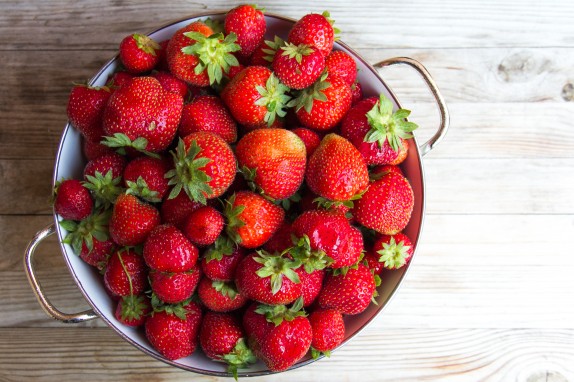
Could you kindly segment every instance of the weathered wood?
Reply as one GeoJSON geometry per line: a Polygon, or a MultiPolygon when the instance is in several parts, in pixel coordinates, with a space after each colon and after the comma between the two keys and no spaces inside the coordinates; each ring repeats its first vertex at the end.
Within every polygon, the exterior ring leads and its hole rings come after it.
{"type": "Polygon", "coordinates": [[[26,160],[0,160],[0,184],[2,184],[2,198],[0,198],[0,214],[41,214],[51,213],[51,205],[50,203],[53,167],[53,160],[39,160],[30,159],[26,160]]]}

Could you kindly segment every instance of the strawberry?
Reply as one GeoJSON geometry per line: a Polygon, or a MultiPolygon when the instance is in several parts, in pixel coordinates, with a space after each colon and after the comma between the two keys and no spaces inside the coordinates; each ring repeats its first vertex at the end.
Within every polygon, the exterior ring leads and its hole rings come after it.
{"type": "Polygon", "coordinates": [[[157,79],[150,77],[136,77],[126,85],[116,90],[110,98],[104,112],[103,123],[104,130],[107,135],[105,144],[111,147],[129,147],[136,150],[156,153],[165,150],[172,141],[175,136],[180,119],[183,105],[183,100],[181,96],[164,89],[157,79]]]}
{"type": "Polygon", "coordinates": [[[370,171],[370,176],[371,180],[377,180],[379,179],[388,173],[394,173],[399,175],[404,176],[404,174],[399,166],[395,165],[389,165],[384,165],[373,167],[370,171]]]}
{"type": "Polygon", "coordinates": [[[114,314],[115,317],[118,321],[127,326],[136,327],[144,325],[146,319],[151,310],[151,305],[148,298],[144,295],[128,295],[118,300],[114,314]]]}
{"type": "Polygon", "coordinates": [[[334,309],[319,309],[312,312],[308,318],[312,328],[313,337],[311,345],[313,358],[317,358],[322,353],[330,357],[330,352],[341,344],[345,336],[345,326],[342,314],[338,311],[334,309]]]}
{"type": "Polygon", "coordinates": [[[84,173],[84,179],[88,180],[88,176],[92,176],[95,177],[98,172],[102,175],[104,175],[111,171],[111,177],[114,179],[121,177],[124,171],[127,161],[125,157],[114,152],[109,154],[101,155],[94,159],[89,161],[84,168],[83,175],[84,173]]]}
{"type": "Polygon", "coordinates": [[[252,192],[242,191],[233,195],[226,200],[224,213],[227,219],[226,232],[233,241],[245,248],[256,248],[264,244],[277,230],[281,225],[284,219],[285,211],[280,207],[261,196],[252,192]]]}
{"type": "Polygon", "coordinates": [[[201,266],[204,273],[209,279],[217,281],[230,281],[234,280],[236,268],[245,255],[245,251],[243,248],[235,246],[226,236],[220,236],[212,246],[208,248],[201,260],[201,266]]]}
{"type": "Polygon", "coordinates": [[[156,227],[150,234],[144,244],[143,253],[143,257],[148,267],[154,270],[165,272],[186,272],[191,270],[197,262],[198,256],[198,249],[185,237],[183,233],[173,226],[168,224],[164,224],[156,227]]]}
{"type": "Polygon", "coordinates": [[[69,97],[67,107],[67,117],[71,124],[75,128],[87,139],[93,141],[99,141],[104,134],[102,124],[105,107],[112,93],[109,87],[95,87],[84,85],[75,85],[72,90],[69,97]]]}
{"type": "Polygon", "coordinates": [[[237,127],[235,122],[221,100],[218,97],[209,95],[197,96],[191,103],[185,105],[182,112],[181,122],[179,128],[179,136],[184,137],[194,132],[205,131],[215,133],[225,140],[229,144],[234,143],[237,139],[237,127]]]}
{"type": "Polygon", "coordinates": [[[92,238],[92,246],[91,251],[85,241],[84,243],[83,241],[80,253],[80,258],[88,264],[101,270],[105,268],[109,257],[115,249],[115,243],[109,238],[101,241],[96,238],[92,238]]]}
{"type": "Polygon", "coordinates": [[[362,87],[359,82],[355,81],[351,86],[352,100],[352,106],[355,106],[359,101],[363,99],[363,94],[362,87]]]}
{"type": "Polygon", "coordinates": [[[305,44],[313,46],[320,50],[325,57],[329,55],[333,47],[335,36],[339,31],[334,29],[333,26],[334,21],[330,19],[330,14],[326,11],[321,14],[316,14],[312,13],[304,16],[295,23],[289,32],[288,41],[294,44],[305,44]]]}
{"type": "Polygon", "coordinates": [[[169,67],[167,59],[167,48],[169,44],[169,40],[170,39],[159,42],[160,48],[157,52],[159,59],[158,58],[158,63],[155,68],[159,71],[163,71],[167,72],[169,71],[169,67]]]}
{"type": "Polygon", "coordinates": [[[237,36],[237,43],[241,49],[236,53],[241,57],[246,58],[252,55],[255,50],[263,41],[266,29],[266,22],[262,11],[253,5],[244,4],[232,9],[226,15],[224,25],[224,30],[226,35],[233,33],[237,36]]]}
{"type": "Polygon", "coordinates": [[[198,289],[198,295],[201,302],[209,309],[216,312],[228,312],[239,309],[247,303],[248,299],[241,293],[239,293],[233,282],[214,281],[205,277],[200,281],[198,289]]]}
{"type": "Polygon", "coordinates": [[[148,235],[160,222],[160,218],[158,210],[153,206],[143,202],[133,195],[122,194],[117,197],[109,224],[109,233],[114,242],[122,246],[134,246],[143,243],[146,239],[148,235]]]}
{"type": "Polygon", "coordinates": [[[235,277],[235,281],[239,292],[249,298],[259,302],[271,305],[288,304],[301,296],[301,281],[298,274],[295,270],[301,264],[280,255],[272,255],[264,251],[258,251],[250,254],[245,257],[238,266],[235,277]]]}
{"type": "Polygon", "coordinates": [[[292,241],[291,237],[292,231],[292,225],[289,221],[285,220],[278,230],[274,234],[263,246],[264,250],[271,253],[280,253],[284,251],[292,246],[292,241]]]}
{"type": "Polygon", "coordinates": [[[96,158],[105,154],[115,153],[111,148],[101,144],[99,140],[94,141],[87,139],[83,139],[82,144],[82,151],[86,159],[90,161],[96,158]]]}
{"type": "Polygon", "coordinates": [[[325,67],[325,57],[320,50],[309,45],[303,44],[296,45],[288,42],[276,53],[273,60],[272,67],[275,74],[283,84],[293,89],[303,89],[309,87],[319,78],[325,67]]]}
{"type": "Polygon", "coordinates": [[[80,221],[88,217],[92,212],[94,203],[88,189],[84,187],[80,181],[73,179],[68,179],[57,183],[55,188],[54,211],[64,219],[80,221]]]}
{"type": "Polygon", "coordinates": [[[287,94],[288,88],[279,82],[278,78],[274,75],[270,69],[262,66],[249,66],[235,76],[224,88],[221,94],[222,99],[237,122],[251,129],[266,126],[271,126],[278,116],[283,118],[286,114],[284,109],[290,98],[287,94]]]}
{"type": "Polygon", "coordinates": [[[125,37],[120,43],[119,52],[120,59],[124,67],[131,73],[138,74],[150,71],[158,64],[160,58],[157,51],[161,49],[161,46],[154,40],[150,37],[145,35],[136,33],[125,37]]]}
{"type": "Polygon", "coordinates": [[[299,188],[303,181],[306,164],[306,152],[304,143],[296,134],[288,130],[282,129],[269,128],[255,130],[245,135],[238,143],[235,151],[239,166],[246,175],[254,175],[251,179],[264,194],[274,199],[286,199],[293,195],[299,188]]]}
{"type": "Polygon", "coordinates": [[[265,40],[257,47],[255,51],[250,58],[249,62],[249,66],[263,66],[270,67],[273,61],[275,55],[277,51],[280,47],[284,45],[284,41],[278,36],[274,36],[274,40],[265,40]]]}
{"type": "Polygon", "coordinates": [[[224,220],[222,215],[214,208],[210,206],[204,206],[192,212],[186,220],[183,232],[190,241],[196,245],[203,246],[213,244],[219,236],[224,227],[224,220]]]}
{"type": "Polygon", "coordinates": [[[156,78],[165,90],[178,94],[185,100],[187,96],[189,91],[187,83],[181,80],[174,76],[170,73],[166,71],[159,71],[151,74],[152,77],[156,78]]]}
{"type": "Polygon", "coordinates": [[[344,80],[351,87],[355,82],[357,74],[357,69],[356,64],[353,58],[348,54],[343,51],[332,51],[326,58],[325,63],[327,70],[331,76],[337,76],[344,80]]]}
{"type": "Polygon", "coordinates": [[[129,73],[125,71],[118,71],[108,78],[106,82],[106,87],[110,88],[112,92],[121,87],[129,83],[134,77],[134,75],[129,73]]]}
{"type": "Polygon", "coordinates": [[[355,202],[352,213],[357,222],[366,227],[386,235],[393,235],[403,230],[408,224],[414,205],[414,195],[411,187],[407,179],[403,176],[393,172],[390,172],[371,183],[361,198],[355,202]]]}
{"type": "Polygon", "coordinates": [[[352,95],[350,87],[346,82],[339,77],[329,75],[328,72],[324,72],[320,79],[309,87],[301,91],[298,97],[287,104],[290,107],[295,107],[297,117],[302,124],[306,127],[322,131],[334,128],[342,119],[351,107],[352,95]]]}
{"type": "Polygon", "coordinates": [[[215,198],[222,195],[233,182],[236,172],[236,163],[235,156],[227,143],[218,135],[208,132],[197,132],[188,135],[179,141],[176,151],[172,152],[175,168],[169,171],[165,176],[170,179],[168,184],[174,186],[168,197],[172,199],[178,195],[182,189],[193,200],[206,205],[206,199],[215,198]]]}
{"type": "Polygon", "coordinates": [[[198,341],[198,336],[202,318],[202,314],[200,306],[192,301],[184,305],[161,307],[165,310],[155,310],[147,319],[145,323],[145,329],[146,337],[154,348],[167,359],[174,360],[182,358],[192,354],[196,349],[198,341]]]}
{"type": "Polygon", "coordinates": [[[379,262],[380,255],[375,252],[372,246],[367,249],[363,258],[364,264],[371,270],[374,275],[379,276],[384,268],[382,262],[379,262]]]}
{"type": "Polygon", "coordinates": [[[59,225],[67,232],[65,237],[62,243],[70,245],[75,253],[80,255],[93,252],[95,250],[93,262],[90,261],[91,265],[100,267],[105,264],[99,264],[95,259],[100,257],[107,261],[107,256],[103,254],[105,245],[99,246],[104,242],[108,241],[109,237],[108,227],[111,213],[109,210],[102,211],[98,209],[88,216],[79,222],[71,220],[63,220],[59,221],[59,225]]]}
{"type": "Polygon", "coordinates": [[[201,207],[201,203],[191,200],[185,192],[181,192],[173,199],[165,198],[161,205],[161,217],[163,222],[173,225],[182,230],[187,218],[191,212],[201,207]]]}
{"type": "Polygon", "coordinates": [[[235,376],[236,381],[238,377],[237,370],[241,368],[245,368],[249,364],[255,363],[257,359],[247,346],[242,328],[237,318],[229,314],[210,312],[206,312],[203,318],[200,330],[199,341],[202,349],[206,356],[217,361],[222,361],[228,364],[227,371],[235,376]]]}
{"type": "Polygon", "coordinates": [[[143,156],[134,159],[127,164],[124,170],[123,177],[124,185],[128,188],[128,192],[144,199],[150,202],[160,202],[167,193],[169,186],[165,175],[169,169],[165,160],[143,156]]]}
{"type": "Polygon", "coordinates": [[[321,291],[325,274],[325,271],[321,269],[317,269],[310,273],[306,272],[301,272],[299,273],[301,281],[303,302],[303,306],[307,307],[311,306],[321,291]]]}
{"type": "Polygon", "coordinates": [[[309,158],[313,153],[319,145],[321,141],[321,139],[317,133],[309,129],[301,127],[299,127],[292,130],[292,132],[296,134],[303,142],[305,146],[307,158],[309,158]]]}
{"type": "Polygon", "coordinates": [[[414,252],[414,247],[408,236],[402,233],[397,233],[393,235],[381,235],[373,246],[373,250],[377,255],[378,261],[387,269],[398,269],[407,264],[411,259],[414,252]]]}
{"type": "Polygon", "coordinates": [[[318,303],[321,308],[328,309],[335,309],[344,314],[353,315],[363,312],[369,305],[374,295],[376,286],[374,276],[369,268],[360,263],[356,267],[352,267],[345,273],[329,274],[326,276],[324,285],[318,297],[318,303]]]}
{"type": "Polygon", "coordinates": [[[143,293],[147,285],[147,270],[142,256],[137,253],[132,249],[121,249],[114,252],[110,257],[107,264],[104,275],[104,281],[109,291],[116,296],[120,296],[139,295],[143,293]]]}
{"type": "Polygon", "coordinates": [[[365,190],[368,185],[368,170],[365,162],[359,151],[347,139],[335,134],[329,134],[324,137],[319,146],[309,159],[305,177],[307,184],[312,191],[322,197],[334,201],[348,201],[365,190]]]}
{"type": "Polygon", "coordinates": [[[197,263],[193,268],[188,271],[182,272],[175,272],[173,273],[154,270],[149,271],[149,276],[152,292],[163,302],[169,304],[177,304],[191,297],[197,286],[201,277],[201,272],[197,263]]]}
{"type": "Polygon", "coordinates": [[[400,163],[406,156],[406,150],[403,144],[405,140],[412,137],[411,132],[419,126],[411,122],[407,122],[405,118],[411,113],[407,110],[400,109],[393,113],[393,103],[381,93],[380,98],[372,97],[362,100],[354,106],[344,118],[341,128],[341,134],[355,145],[364,157],[368,165],[381,164],[396,164],[400,152],[404,151],[402,159],[398,159],[400,163]]]}

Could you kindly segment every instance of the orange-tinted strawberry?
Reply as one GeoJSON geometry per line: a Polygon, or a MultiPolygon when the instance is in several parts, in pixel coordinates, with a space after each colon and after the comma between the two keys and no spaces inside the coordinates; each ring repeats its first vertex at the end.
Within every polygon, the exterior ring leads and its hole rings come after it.
{"type": "Polygon", "coordinates": [[[112,93],[109,87],[93,87],[85,85],[75,85],[72,90],[69,97],[67,107],[67,113],[68,119],[74,128],[75,128],[87,139],[93,141],[100,141],[104,133],[102,125],[104,110],[109,99],[112,93]]]}
{"type": "Polygon", "coordinates": [[[198,296],[203,305],[209,309],[216,312],[228,312],[239,309],[247,303],[248,299],[247,297],[238,291],[234,283],[232,282],[216,281],[205,277],[199,282],[198,292],[198,296]]]}
{"type": "Polygon", "coordinates": [[[319,77],[325,68],[325,56],[316,48],[312,46],[304,44],[296,45],[288,42],[279,49],[273,60],[272,67],[273,71],[283,84],[293,89],[303,89],[312,85],[319,77]]]}
{"type": "Polygon", "coordinates": [[[189,214],[202,206],[202,204],[192,200],[185,192],[181,192],[173,199],[165,198],[161,205],[161,214],[162,222],[176,226],[180,230],[184,228],[184,225],[189,214]]]}
{"type": "Polygon", "coordinates": [[[224,227],[224,220],[222,215],[214,208],[210,206],[204,206],[192,212],[186,220],[183,232],[190,241],[196,245],[203,246],[213,244],[219,236],[224,227]]]}
{"type": "Polygon", "coordinates": [[[313,337],[311,345],[313,358],[317,358],[321,353],[329,356],[331,351],[341,344],[345,336],[345,326],[342,314],[338,311],[334,309],[319,309],[312,312],[308,318],[312,327],[313,337]]]}
{"type": "Polygon", "coordinates": [[[153,158],[147,156],[143,156],[134,159],[127,164],[124,170],[123,177],[124,185],[128,188],[128,192],[140,197],[150,202],[160,202],[164,197],[169,189],[168,182],[165,175],[169,169],[167,162],[165,160],[153,158]]]}
{"type": "Polygon", "coordinates": [[[306,154],[308,158],[312,155],[321,142],[321,139],[317,133],[309,129],[300,127],[292,130],[303,142],[305,145],[306,150],[306,154]]]}
{"type": "Polygon", "coordinates": [[[329,74],[333,76],[337,76],[341,78],[351,87],[355,82],[357,74],[357,69],[356,64],[353,58],[348,54],[343,51],[332,51],[326,58],[326,67],[329,74]]]}
{"type": "Polygon", "coordinates": [[[162,302],[169,304],[176,304],[184,301],[191,297],[196,289],[201,277],[201,271],[197,263],[196,263],[194,267],[188,271],[182,272],[163,272],[155,270],[151,270],[149,273],[150,284],[153,292],[162,302]]]}
{"type": "Polygon", "coordinates": [[[104,281],[108,290],[117,296],[139,295],[143,293],[147,285],[147,269],[143,260],[142,256],[137,253],[132,249],[120,249],[112,254],[107,264],[104,275],[104,281]]]}
{"type": "Polygon", "coordinates": [[[262,42],[266,31],[266,22],[262,11],[253,5],[245,4],[232,9],[226,14],[224,25],[225,34],[234,33],[237,37],[237,43],[241,48],[237,53],[240,57],[248,58],[262,42]]]}
{"type": "Polygon", "coordinates": [[[68,179],[57,183],[55,190],[54,211],[64,219],[79,221],[85,219],[92,213],[94,202],[87,188],[86,189],[80,181],[73,179],[68,179]]]}
{"type": "Polygon", "coordinates": [[[326,11],[322,14],[316,14],[312,13],[304,16],[295,23],[289,33],[288,41],[294,44],[305,44],[314,46],[320,50],[326,58],[329,55],[333,47],[335,36],[338,31],[333,28],[333,22],[330,18],[329,12],[326,11]]]}
{"type": "Polygon", "coordinates": [[[230,281],[234,280],[236,269],[238,265],[245,255],[245,250],[242,248],[237,246],[228,238],[224,235],[221,235],[212,246],[207,249],[201,261],[201,266],[204,273],[209,279],[216,281],[230,281]]]}
{"type": "Polygon", "coordinates": [[[239,165],[246,176],[252,175],[251,179],[264,194],[274,199],[286,199],[293,195],[299,188],[303,181],[306,163],[306,150],[303,141],[294,133],[288,130],[282,129],[269,128],[254,130],[243,137],[238,143],[235,151],[239,165]]]}
{"type": "Polygon", "coordinates": [[[191,103],[185,105],[183,109],[181,121],[179,128],[179,135],[183,137],[192,133],[200,131],[205,131],[217,134],[227,142],[231,144],[237,140],[237,127],[235,122],[221,100],[218,97],[209,95],[197,96],[191,103]]]}
{"type": "Polygon", "coordinates": [[[151,76],[157,79],[165,90],[178,94],[185,100],[187,96],[189,91],[187,83],[181,80],[174,76],[170,73],[166,71],[159,71],[151,74],[151,76]]]}
{"type": "Polygon", "coordinates": [[[158,52],[162,47],[153,39],[146,35],[136,33],[125,37],[120,43],[119,52],[120,59],[124,67],[130,72],[136,74],[147,72],[152,70],[159,62],[159,57],[158,52]]]}
{"type": "Polygon", "coordinates": [[[368,307],[375,292],[376,285],[374,276],[368,267],[360,263],[355,267],[350,268],[346,273],[327,274],[324,285],[318,297],[318,303],[321,308],[328,309],[335,309],[344,314],[352,315],[361,313],[368,307]]]}
{"type": "Polygon", "coordinates": [[[122,246],[134,246],[143,243],[149,234],[160,222],[160,218],[159,211],[153,206],[143,202],[133,195],[122,194],[117,197],[109,224],[109,233],[114,242],[122,246]]]}
{"type": "Polygon", "coordinates": [[[414,247],[408,236],[402,233],[397,233],[393,235],[381,235],[377,240],[373,246],[373,250],[377,255],[378,261],[387,269],[398,269],[409,263],[414,252],[414,247]]]}
{"type": "Polygon", "coordinates": [[[143,258],[150,269],[165,272],[183,272],[190,271],[196,263],[198,258],[198,249],[185,237],[183,233],[173,226],[168,224],[164,224],[156,227],[150,234],[144,244],[143,253],[143,258]]]}

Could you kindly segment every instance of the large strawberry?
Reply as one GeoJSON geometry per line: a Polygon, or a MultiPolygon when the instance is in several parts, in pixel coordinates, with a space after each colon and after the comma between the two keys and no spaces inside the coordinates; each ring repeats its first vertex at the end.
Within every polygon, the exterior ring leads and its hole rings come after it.
{"type": "Polygon", "coordinates": [[[169,304],[177,304],[191,297],[196,289],[201,277],[201,271],[197,262],[191,270],[184,272],[163,272],[155,270],[151,270],[149,273],[149,277],[152,291],[162,302],[169,304]]]}
{"type": "Polygon", "coordinates": [[[149,36],[136,33],[125,37],[120,43],[119,52],[120,59],[124,67],[130,72],[136,74],[147,72],[153,69],[159,62],[159,57],[158,52],[161,48],[159,44],[149,36]]]}
{"type": "Polygon", "coordinates": [[[68,179],[57,183],[55,188],[54,211],[64,219],[79,221],[85,219],[91,214],[94,203],[88,189],[84,187],[80,181],[73,179],[68,179]]]}
{"type": "Polygon", "coordinates": [[[233,33],[237,36],[237,44],[242,48],[236,53],[241,57],[246,58],[252,55],[255,50],[263,41],[266,29],[265,17],[260,9],[253,5],[248,4],[244,4],[230,10],[225,17],[224,28],[226,36],[233,33]]]}
{"type": "Polygon", "coordinates": [[[321,51],[312,46],[304,44],[297,45],[287,42],[275,55],[272,65],[273,71],[283,84],[293,89],[303,89],[312,85],[321,75],[325,67],[325,57],[321,51]]]}
{"type": "Polygon", "coordinates": [[[334,309],[319,309],[312,312],[308,318],[312,327],[313,337],[311,345],[313,358],[317,358],[322,353],[329,356],[331,351],[342,343],[345,335],[345,326],[342,314],[338,311],[334,309]]]}
{"type": "Polygon", "coordinates": [[[374,276],[369,268],[360,263],[355,267],[348,269],[346,273],[328,274],[323,287],[318,297],[318,303],[321,308],[330,309],[335,309],[344,314],[353,315],[363,312],[371,302],[376,290],[376,285],[374,276]]]}
{"type": "Polygon", "coordinates": [[[408,236],[402,233],[397,233],[394,235],[381,235],[377,240],[373,246],[373,252],[377,253],[378,260],[385,269],[397,269],[402,267],[410,261],[414,252],[414,247],[408,236]]]}
{"type": "Polygon", "coordinates": [[[215,281],[205,277],[200,282],[198,288],[198,296],[203,305],[209,309],[216,312],[228,312],[239,309],[247,303],[248,299],[245,295],[239,292],[233,282],[215,281]]]}
{"type": "Polygon", "coordinates": [[[237,139],[237,127],[235,122],[221,100],[218,97],[209,95],[202,95],[195,98],[191,103],[187,104],[183,108],[181,122],[179,128],[179,135],[183,137],[192,133],[200,131],[205,131],[215,133],[225,140],[229,144],[234,143],[237,139]]]}
{"type": "Polygon", "coordinates": [[[154,77],[136,77],[124,86],[116,90],[110,98],[104,113],[103,122],[104,131],[108,136],[106,144],[111,147],[131,147],[137,150],[151,152],[159,152],[165,150],[175,137],[180,119],[183,105],[183,100],[181,96],[164,89],[160,83],[154,77]]]}
{"type": "Polygon", "coordinates": [[[134,246],[143,243],[149,234],[160,222],[160,218],[159,211],[153,206],[143,202],[133,195],[123,194],[117,197],[109,224],[109,232],[111,237],[117,245],[128,246],[134,246]]]}
{"type": "Polygon", "coordinates": [[[164,272],[183,272],[190,271],[196,263],[198,258],[198,249],[185,237],[183,233],[173,226],[168,224],[164,224],[156,227],[149,235],[144,245],[143,254],[146,263],[152,270],[156,270],[164,272]]]}
{"type": "Polygon", "coordinates": [[[340,30],[333,28],[334,21],[330,17],[330,13],[326,11],[322,14],[316,14],[312,13],[304,16],[295,23],[289,32],[288,41],[294,44],[305,44],[314,46],[320,50],[326,58],[332,50],[336,35],[340,30]]]}
{"type": "Polygon", "coordinates": [[[102,125],[104,110],[109,99],[112,93],[109,87],[93,87],[85,85],[75,85],[70,94],[67,106],[67,115],[69,120],[73,127],[77,129],[87,140],[96,141],[100,141],[104,133],[102,125]]]}
{"type": "Polygon", "coordinates": [[[169,189],[168,182],[165,175],[169,169],[168,163],[165,160],[143,156],[134,159],[127,164],[124,170],[123,177],[124,185],[128,188],[128,192],[141,197],[150,202],[160,202],[164,197],[169,189]]]}
{"type": "Polygon", "coordinates": [[[257,129],[244,136],[238,143],[235,151],[240,167],[246,176],[253,175],[252,180],[264,194],[274,199],[283,199],[288,198],[296,192],[303,181],[306,164],[306,152],[304,142],[294,133],[284,129],[268,128],[270,129],[257,129]]]}
{"type": "Polygon", "coordinates": [[[147,270],[144,262],[142,256],[137,253],[132,249],[120,249],[112,254],[107,264],[104,275],[104,281],[107,288],[114,296],[120,296],[139,295],[143,293],[147,285],[147,270]]]}

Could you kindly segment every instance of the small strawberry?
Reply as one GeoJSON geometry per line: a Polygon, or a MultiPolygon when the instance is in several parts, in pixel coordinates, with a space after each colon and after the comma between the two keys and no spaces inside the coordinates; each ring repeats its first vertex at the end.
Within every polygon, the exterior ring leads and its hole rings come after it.
{"type": "Polygon", "coordinates": [[[223,235],[218,238],[214,244],[207,249],[201,261],[201,266],[204,273],[209,279],[217,281],[230,281],[234,280],[236,269],[238,265],[245,255],[245,250],[242,248],[234,245],[232,241],[223,235]]]}
{"type": "Polygon", "coordinates": [[[109,87],[95,87],[84,85],[75,85],[72,90],[69,97],[67,107],[67,117],[71,124],[75,128],[87,139],[93,141],[99,141],[104,134],[102,124],[105,107],[112,93],[109,87]]]}
{"type": "Polygon", "coordinates": [[[375,252],[372,247],[367,249],[363,258],[363,263],[371,270],[374,275],[379,276],[384,268],[383,263],[379,261],[380,255],[375,252]]]}
{"type": "Polygon", "coordinates": [[[286,199],[293,195],[299,188],[303,181],[306,165],[306,150],[303,141],[293,132],[283,129],[268,128],[255,130],[245,135],[238,143],[235,151],[239,166],[246,175],[254,175],[251,179],[263,193],[273,199],[286,199]]]}
{"type": "Polygon", "coordinates": [[[137,253],[132,249],[119,249],[111,255],[107,264],[104,275],[104,281],[108,290],[115,296],[120,296],[139,295],[143,293],[147,285],[147,270],[144,262],[142,256],[137,253]]]}
{"type": "Polygon", "coordinates": [[[237,44],[242,48],[236,53],[240,56],[244,58],[251,56],[256,49],[263,41],[266,30],[266,22],[262,10],[253,5],[245,4],[232,9],[226,14],[224,25],[225,35],[233,33],[237,36],[237,44]]]}
{"type": "Polygon", "coordinates": [[[176,304],[184,301],[191,297],[195,290],[201,277],[201,272],[199,266],[196,264],[193,268],[188,271],[182,272],[163,272],[155,270],[151,270],[149,273],[149,277],[152,291],[157,297],[161,301],[168,304],[176,304]]]}
{"type": "Polygon", "coordinates": [[[109,233],[114,242],[122,246],[134,246],[143,243],[149,234],[160,222],[160,218],[159,211],[153,206],[143,202],[133,195],[122,194],[116,199],[109,225],[109,233]]]}
{"type": "Polygon", "coordinates": [[[201,207],[201,203],[191,200],[189,196],[185,192],[181,192],[173,199],[165,198],[161,205],[161,214],[162,222],[170,224],[181,230],[183,229],[187,218],[191,212],[201,207]]]}
{"type": "Polygon", "coordinates": [[[131,73],[138,74],[150,71],[158,64],[160,56],[157,54],[161,47],[157,42],[150,37],[146,35],[136,33],[125,37],[120,43],[119,52],[120,59],[124,67],[131,73]]]}
{"type": "Polygon", "coordinates": [[[363,94],[362,87],[359,82],[355,81],[351,86],[352,98],[352,106],[354,106],[360,101],[363,99],[363,94]]]}
{"type": "Polygon", "coordinates": [[[304,16],[295,23],[289,32],[288,41],[294,44],[305,44],[314,46],[320,50],[326,58],[329,55],[333,47],[335,35],[339,33],[338,29],[333,28],[334,21],[330,19],[330,14],[326,11],[321,14],[316,14],[312,13],[304,16]]]}
{"type": "Polygon", "coordinates": [[[359,200],[355,201],[354,207],[352,213],[357,222],[366,227],[386,235],[392,235],[401,231],[407,226],[414,207],[414,196],[413,191],[407,179],[401,175],[391,172],[389,172],[378,180],[373,181],[359,200]]]}
{"type": "Polygon", "coordinates": [[[209,309],[216,312],[228,312],[239,309],[247,303],[248,299],[246,296],[239,292],[233,282],[214,281],[205,277],[199,282],[198,293],[200,301],[209,309]]]}
{"type": "Polygon", "coordinates": [[[195,244],[201,246],[206,246],[214,243],[219,236],[224,227],[224,220],[222,215],[214,208],[210,206],[204,206],[192,212],[186,220],[183,232],[190,241],[195,244]]]}
{"type": "Polygon", "coordinates": [[[92,212],[94,203],[88,189],[84,187],[80,181],[73,179],[68,179],[57,183],[55,188],[54,211],[64,219],[78,221],[87,218],[92,212]]]}
{"type": "Polygon", "coordinates": [[[151,74],[151,76],[157,79],[165,90],[178,94],[185,100],[188,94],[189,90],[187,83],[181,80],[174,76],[170,73],[166,71],[159,71],[151,74]]]}
{"type": "Polygon", "coordinates": [[[179,128],[179,136],[184,137],[194,132],[203,131],[211,132],[218,135],[230,144],[237,140],[237,127],[235,122],[219,97],[208,95],[203,95],[195,98],[191,103],[184,105],[181,121],[179,128]]]}
{"type": "Polygon", "coordinates": [[[308,318],[312,327],[313,337],[311,345],[313,358],[317,358],[322,353],[330,357],[330,351],[334,349],[340,345],[344,339],[345,335],[345,326],[342,314],[338,311],[334,309],[320,309],[312,312],[308,318]]]}
{"type": "Polygon", "coordinates": [[[307,307],[311,306],[318,296],[322,288],[325,274],[325,270],[321,269],[317,269],[310,273],[306,272],[301,272],[299,273],[301,281],[303,302],[303,306],[307,307]]]}
{"type": "Polygon", "coordinates": [[[328,73],[333,76],[337,76],[341,78],[351,87],[355,82],[357,74],[357,69],[356,64],[353,58],[348,54],[343,51],[332,51],[326,58],[325,62],[328,73]]]}
{"type": "Polygon", "coordinates": [[[148,267],[154,270],[165,272],[183,272],[190,271],[196,263],[198,258],[198,249],[185,237],[183,233],[173,226],[168,224],[164,224],[156,227],[150,234],[144,244],[143,253],[143,257],[148,267]]]}
{"type": "Polygon", "coordinates": [[[88,176],[94,176],[95,178],[97,172],[104,175],[111,171],[112,180],[122,176],[127,162],[125,157],[114,152],[100,156],[94,159],[89,161],[84,168],[83,175],[84,173],[84,179],[88,180],[88,176]]]}
{"type": "Polygon", "coordinates": [[[292,130],[303,142],[305,145],[307,158],[309,158],[313,153],[319,145],[321,141],[321,139],[317,133],[309,129],[301,127],[299,127],[292,130]]]}
{"type": "Polygon", "coordinates": [[[143,326],[147,317],[151,311],[151,305],[148,298],[144,295],[128,295],[118,300],[114,314],[115,318],[124,325],[134,327],[143,326]]]}
{"type": "Polygon", "coordinates": [[[377,180],[381,178],[388,173],[394,173],[399,175],[404,176],[404,174],[399,166],[395,165],[389,165],[382,165],[374,167],[370,170],[370,177],[372,181],[377,180]]]}
{"type": "Polygon", "coordinates": [[[293,89],[303,89],[312,85],[321,75],[325,67],[325,56],[316,48],[310,45],[302,44],[297,45],[287,42],[275,55],[272,65],[273,71],[283,84],[293,89]]]}
{"type": "Polygon", "coordinates": [[[85,157],[89,161],[95,159],[100,156],[107,154],[114,153],[114,152],[111,148],[104,145],[98,140],[94,141],[87,139],[83,139],[82,144],[82,151],[85,157]]]}
{"type": "MultiPolygon", "coordinates": [[[[101,243],[108,241],[109,237],[108,226],[111,214],[109,210],[101,211],[96,209],[93,213],[79,222],[70,220],[60,220],[59,225],[68,232],[62,242],[71,246],[74,252],[79,255],[88,252],[92,252],[101,243]]],[[[94,261],[91,265],[101,266],[102,265],[94,261]]],[[[104,249],[98,248],[98,252],[103,252],[104,249]]]]}
{"type": "Polygon", "coordinates": [[[307,184],[312,191],[322,197],[334,201],[347,201],[364,191],[367,187],[369,182],[367,166],[362,156],[359,152],[349,141],[342,137],[335,134],[329,134],[324,137],[319,146],[309,159],[305,177],[307,184]]]}
{"type": "Polygon", "coordinates": [[[280,47],[284,45],[284,41],[278,36],[274,36],[274,40],[265,40],[257,47],[255,51],[250,58],[249,62],[249,66],[263,66],[270,67],[273,61],[275,55],[277,51],[280,47]]]}
{"type": "Polygon", "coordinates": [[[115,243],[109,238],[105,240],[101,241],[93,237],[92,249],[89,249],[85,241],[82,244],[80,254],[80,258],[90,265],[99,269],[100,270],[104,269],[107,263],[109,257],[115,249],[115,243]]]}
{"type": "Polygon", "coordinates": [[[362,264],[356,266],[348,269],[347,273],[327,274],[324,285],[318,297],[318,303],[321,308],[328,309],[335,309],[344,314],[351,315],[357,314],[363,312],[369,305],[375,293],[375,278],[368,267],[362,264]]]}
{"type": "Polygon", "coordinates": [[[406,235],[402,233],[397,233],[394,235],[381,235],[375,243],[372,250],[377,254],[378,260],[386,269],[398,269],[409,263],[410,260],[414,252],[414,248],[412,243],[406,235]]]}
{"type": "Polygon", "coordinates": [[[136,195],[149,202],[160,202],[167,193],[169,188],[168,181],[165,176],[169,169],[168,165],[165,160],[143,156],[134,159],[127,164],[124,170],[123,177],[124,185],[128,188],[127,192],[136,195]]]}

